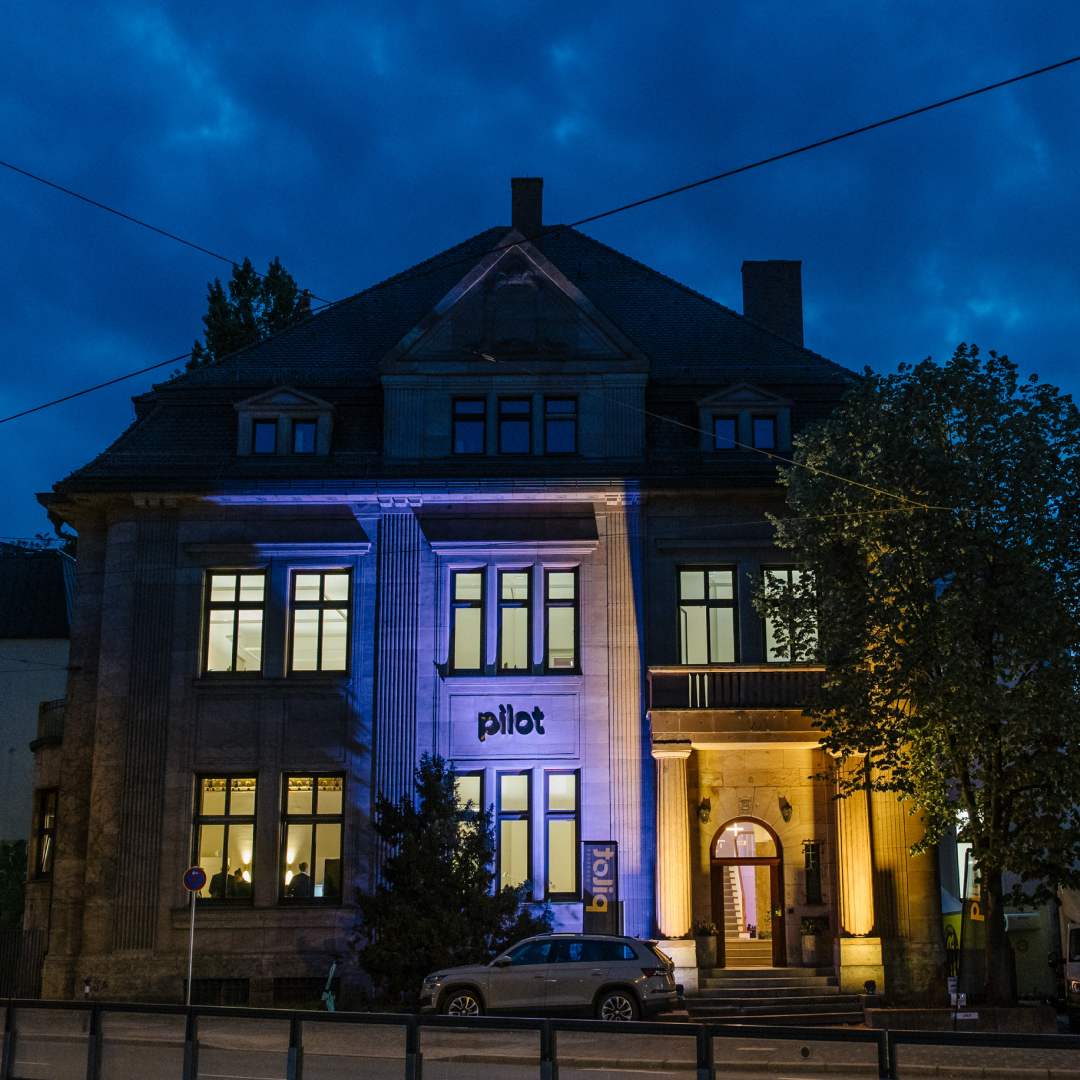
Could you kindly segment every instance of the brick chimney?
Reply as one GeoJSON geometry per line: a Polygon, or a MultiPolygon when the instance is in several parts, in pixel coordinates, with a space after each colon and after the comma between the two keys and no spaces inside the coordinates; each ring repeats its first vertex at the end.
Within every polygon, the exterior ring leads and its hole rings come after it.
{"type": "Polygon", "coordinates": [[[543,178],[511,178],[512,194],[512,227],[516,229],[533,242],[538,248],[542,248],[542,243],[539,237],[543,224],[542,213],[542,198],[543,178]]]}
{"type": "Polygon", "coordinates": [[[801,260],[769,260],[765,261],[744,261],[742,267],[744,316],[799,345],[803,345],[803,322],[801,276],[801,260]]]}

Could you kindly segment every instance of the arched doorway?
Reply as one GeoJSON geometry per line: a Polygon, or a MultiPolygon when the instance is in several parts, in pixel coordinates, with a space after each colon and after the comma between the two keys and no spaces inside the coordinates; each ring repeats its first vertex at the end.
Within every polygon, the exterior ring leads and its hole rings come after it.
{"type": "Polygon", "coordinates": [[[726,967],[727,940],[752,941],[769,933],[772,944],[772,967],[785,967],[787,962],[784,914],[784,890],[782,846],[774,830],[764,822],[748,817],[739,817],[725,822],[716,833],[711,844],[711,883],[713,920],[719,931],[717,961],[718,967],[726,967]]]}

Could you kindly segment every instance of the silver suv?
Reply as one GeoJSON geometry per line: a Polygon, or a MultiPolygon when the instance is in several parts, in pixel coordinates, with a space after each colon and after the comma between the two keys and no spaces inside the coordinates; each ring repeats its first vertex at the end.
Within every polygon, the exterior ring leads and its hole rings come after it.
{"type": "Polygon", "coordinates": [[[421,1010],[459,1016],[501,1013],[536,1016],[546,1014],[583,1015],[605,1020],[634,1020],[672,1009],[677,997],[672,961],[650,942],[624,937],[572,934],[547,934],[526,939],[495,958],[490,964],[465,966],[442,970],[426,977],[421,992],[421,1010]]]}

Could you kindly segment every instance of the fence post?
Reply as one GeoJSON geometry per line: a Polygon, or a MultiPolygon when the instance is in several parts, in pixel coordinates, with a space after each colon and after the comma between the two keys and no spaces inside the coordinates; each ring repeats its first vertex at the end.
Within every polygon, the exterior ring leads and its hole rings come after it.
{"type": "Polygon", "coordinates": [[[99,1080],[101,1060],[101,1018],[100,1009],[96,1004],[91,1007],[87,1047],[87,1059],[86,1080],[99,1080]]]}
{"type": "Polygon", "coordinates": [[[697,1080],[715,1080],[716,1072],[715,1068],[713,1035],[711,1029],[706,1024],[699,1024],[697,1032],[697,1080]]]}
{"type": "Polygon", "coordinates": [[[407,1017],[406,1032],[405,1080],[422,1080],[422,1054],[420,1050],[419,1023],[417,1016],[407,1017]]]}
{"type": "Polygon", "coordinates": [[[895,1080],[897,1074],[896,1051],[896,1043],[891,1030],[882,1030],[878,1048],[879,1058],[879,1072],[883,1080],[895,1080]]]}
{"type": "Polygon", "coordinates": [[[9,1000],[5,1007],[5,1015],[2,1042],[0,1046],[0,1080],[9,1080],[13,1066],[15,1033],[14,1026],[14,1007],[9,1000]]]}
{"type": "Polygon", "coordinates": [[[557,1031],[552,1027],[550,1019],[543,1019],[541,1023],[540,1036],[540,1080],[558,1080],[559,1074],[557,1052],[557,1031]]]}
{"type": "Polygon", "coordinates": [[[287,1080],[302,1080],[303,1066],[302,1026],[299,1012],[293,1011],[290,1020],[290,1038],[287,1063],[287,1080]]]}
{"type": "Polygon", "coordinates": [[[198,1074],[198,1038],[197,1015],[193,1007],[188,1006],[186,1016],[183,1068],[183,1080],[197,1080],[198,1074]]]}

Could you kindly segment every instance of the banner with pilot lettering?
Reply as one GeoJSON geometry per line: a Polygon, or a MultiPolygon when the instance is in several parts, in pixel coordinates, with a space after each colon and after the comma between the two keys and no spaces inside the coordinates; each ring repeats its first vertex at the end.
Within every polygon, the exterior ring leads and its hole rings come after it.
{"type": "Polygon", "coordinates": [[[604,913],[614,909],[618,901],[618,866],[617,843],[612,841],[597,842],[582,842],[582,875],[584,912],[604,913]]]}
{"type": "Polygon", "coordinates": [[[450,699],[450,757],[456,760],[467,758],[514,757],[577,757],[579,749],[578,694],[537,694],[517,693],[513,689],[495,694],[451,694],[450,699]]]}

